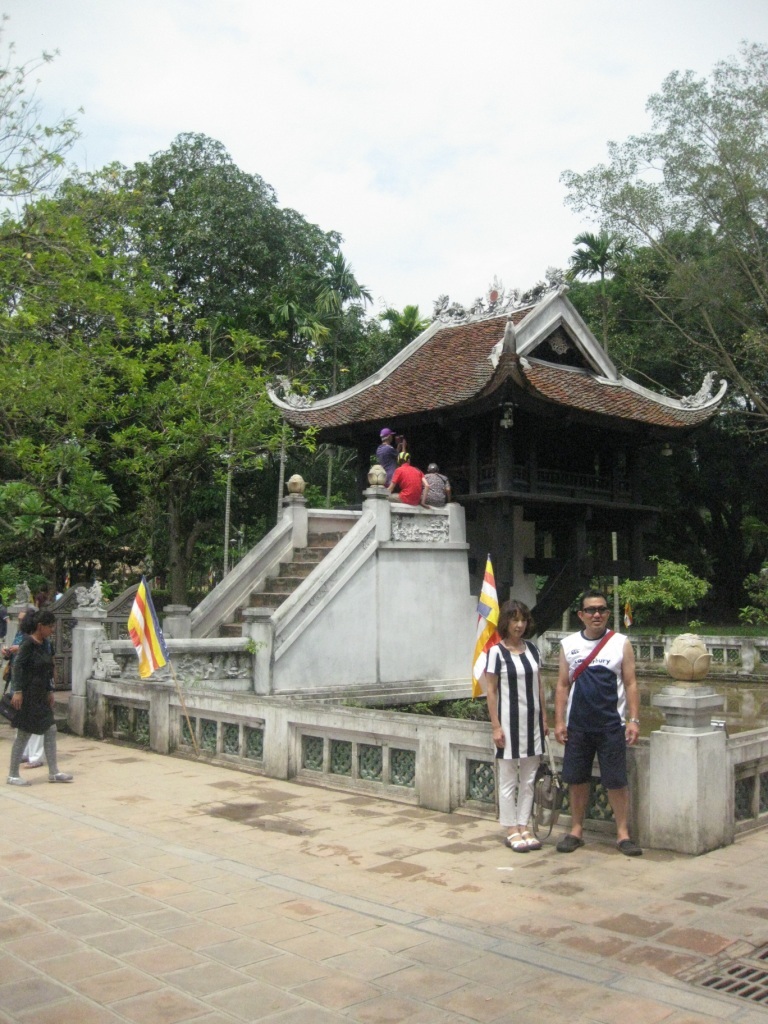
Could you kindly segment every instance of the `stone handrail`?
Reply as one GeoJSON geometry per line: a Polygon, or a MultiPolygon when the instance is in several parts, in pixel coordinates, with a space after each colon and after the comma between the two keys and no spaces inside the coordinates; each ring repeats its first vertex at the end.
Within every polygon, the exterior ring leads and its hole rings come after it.
{"type": "Polygon", "coordinates": [[[202,638],[214,635],[221,623],[233,618],[236,612],[247,600],[259,580],[276,571],[281,561],[289,560],[294,544],[293,518],[286,516],[279,520],[277,524],[228,574],[200,603],[190,614],[191,636],[202,638]]]}
{"type": "MultiPolygon", "coordinates": [[[[768,638],[721,635],[705,636],[700,636],[711,656],[710,675],[716,677],[721,674],[730,673],[740,676],[768,677],[768,638]]],[[[637,663],[643,671],[665,673],[665,656],[676,639],[676,635],[643,634],[630,631],[628,635],[634,649],[637,663]]],[[[541,647],[544,666],[549,669],[557,668],[560,640],[569,633],[553,630],[543,633],[541,647]]]]}

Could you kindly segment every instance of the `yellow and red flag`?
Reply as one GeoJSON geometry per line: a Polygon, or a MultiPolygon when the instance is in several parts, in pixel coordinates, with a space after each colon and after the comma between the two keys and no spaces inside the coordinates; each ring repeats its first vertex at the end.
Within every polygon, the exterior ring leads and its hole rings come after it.
{"type": "Polygon", "coordinates": [[[142,679],[147,678],[154,672],[167,664],[169,657],[153,604],[146,579],[143,575],[128,619],[128,630],[139,660],[139,674],[142,679]]]}
{"type": "Polygon", "coordinates": [[[629,601],[626,601],[624,609],[624,626],[627,628],[631,627],[633,623],[633,610],[631,605],[629,601]]]}
{"type": "Polygon", "coordinates": [[[477,608],[478,618],[476,640],[474,651],[472,679],[472,698],[481,696],[483,692],[481,680],[487,665],[487,651],[500,640],[496,629],[499,617],[499,605],[490,554],[487,559],[483,582],[477,608]]]}

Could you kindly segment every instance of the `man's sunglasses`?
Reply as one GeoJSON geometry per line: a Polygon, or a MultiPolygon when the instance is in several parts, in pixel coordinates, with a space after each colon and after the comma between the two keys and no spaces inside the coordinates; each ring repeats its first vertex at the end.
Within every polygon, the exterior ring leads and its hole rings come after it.
{"type": "Polygon", "coordinates": [[[584,608],[582,610],[584,614],[589,615],[599,614],[601,615],[605,614],[609,610],[607,606],[603,605],[601,606],[595,606],[584,608]]]}

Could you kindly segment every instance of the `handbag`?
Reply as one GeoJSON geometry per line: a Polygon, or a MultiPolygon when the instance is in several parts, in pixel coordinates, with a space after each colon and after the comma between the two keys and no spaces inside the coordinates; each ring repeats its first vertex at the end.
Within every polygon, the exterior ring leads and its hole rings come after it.
{"type": "Polygon", "coordinates": [[[556,769],[551,747],[546,743],[546,751],[548,755],[548,762],[542,761],[538,766],[534,780],[534,800],[532,820],[533,830],[537,839],[548,838],[559,817],[563,802],[565,785],[560,774],[556,769]],[[539,829],[549,829],[543,837],[539,835],[539,829]]]}
{"type": "Polygon", "coordinates": [[[17,709],[13,706],[11,694],[5,692],[0,699],[0,715],[7,719],[11,726],[15,727],[18,713],[17,709]]]}

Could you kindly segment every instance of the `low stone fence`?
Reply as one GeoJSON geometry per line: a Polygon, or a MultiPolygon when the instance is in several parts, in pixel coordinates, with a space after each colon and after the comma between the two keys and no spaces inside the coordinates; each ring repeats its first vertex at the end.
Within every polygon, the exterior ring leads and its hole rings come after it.
{"type": "Polygon", "coordinates": [[[483,815],[495,816],[494,764],[490,752],[490,738],[487,723],[440,719],[283,697],[184,689],[185,714],[174,685],[153,680],[145,683],[114,678],[87,681],[88,734],[142,743],[161,753],[194,754],[190,723],[202,757],[283,780],[295,778],[444,811],[467,809],[483,815]]]}
{"type": "MultiPolygon", "coordinates": [[[[447,812],[458,811],[496,819],[496,773],[487,723],[444,719],[277,696],[263,697],[244,692],[224,693],[202,688],[184,689],[186,714],[174,685],[154,679],[145,683],[114,677],[87,681],[88,734],[144,744],[161,753],[195,756],[190,725],[202,758],[278,779],[294,779],[447,812]]],[[[635,838],[644,846],[699,854],[731,843],[738,832],[768,825],[768,728],[728,738],[722,729],[684,723],[665,726],[628,751],[632,827],[635,838]]],[[[594,832],[613,832],[612,812],[596,768],[585,827],[594,832]]],[[[554,760],[561,762],[562,748],[553,741],[554,760]]],[[[566,801],[561,824],[568,828],[568,806],[566,801]]]]}
{"type": "MultiPolygon", "coordinates": [[[[714,679],[719,675],[755,676],[768,679],[768,638],[728,636],[700,636],[711,656],[710,674],[714,679]]],[[[629,638],[634,650],[638,667],[641,671],[665,673],[664,659],[676,637],[672,635],[648,635],[630,632],[629,638]]],[[[561,640],[569,633],[553,630],[545,633],[542,638],[542,656],[545,667],[553,670],[557,667],[561,640]]]]}

